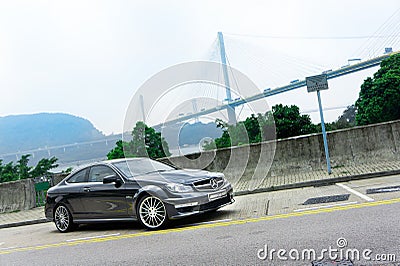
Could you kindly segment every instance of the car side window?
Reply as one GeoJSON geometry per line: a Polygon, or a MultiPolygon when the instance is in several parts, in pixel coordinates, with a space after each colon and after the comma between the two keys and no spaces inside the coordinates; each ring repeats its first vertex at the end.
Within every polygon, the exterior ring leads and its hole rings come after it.
{"type": "Polygon", "coordinates": [[[87,181],[85,180],[86,178],[86,169],[84,169],[80,171],[71,176],[67,181],[69,183],[81,183],[87,181]]]}
{"type": "Polygon", "coordinates": [[[90,169],[88,182],[103,182],[103,178],[107,176],[114,175],[115,175],[115,172],[110,168],[106,166],[94,166],[90,169]]]}

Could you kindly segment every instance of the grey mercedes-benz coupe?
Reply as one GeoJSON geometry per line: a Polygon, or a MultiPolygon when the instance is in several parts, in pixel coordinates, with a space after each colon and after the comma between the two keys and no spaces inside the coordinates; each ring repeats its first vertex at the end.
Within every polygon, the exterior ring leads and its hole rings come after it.
{"type": "Polygon", "coordinates": [[[130,158],[105,161],[89,165],[72,173],[58,184],[48,190],[46,200],[45,213],[46,217],[54,222],[57,229],[61,232],[71,231],[76,225],[84,223],[138,220],[143,226],[149,229],[159,229],[165,227],[170,220],[181,218],[209,211],[216,210],[226,205],[233,203],[233,190],[231,184],[225,179],[223,174],[200,170],[178,169],[154,160],[146,158],[130,158]]]}

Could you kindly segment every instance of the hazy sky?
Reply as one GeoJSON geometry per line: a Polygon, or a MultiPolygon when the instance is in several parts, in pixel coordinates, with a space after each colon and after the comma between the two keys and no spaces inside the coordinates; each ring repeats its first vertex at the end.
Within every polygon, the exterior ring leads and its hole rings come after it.
{"type": "MultiPolygon", "coordinates": [[[[63,112],[87,118],[100,130],[107,134],[121,132],[126,109],[136,89],[151,76],[169,66],[188,61],[204,59],[212,52],[218,31],[222,31],[226,36],[228,58],[234,67],[244,72],[262,88],[282,85],[283,80],[289,81],[320,70],[337,68],[347,63],[347,59],[383,53],[382,46],[392,44],[398,51],[398,41],[389,37],[369,39],[365,36],[383,35],[400,31],[397,11],[400,7],[400,0],[387,0],[281,1],[99,1],[38,1],[11,1],[1,0],[0,5],[0,116],[44,112],[63,112]],[[293,76],[291,66],[299,71],[298,77],[293,76]],[[256,35],[265,37],[250,37],[241,35],[256,35]],[[302,72],[301,67],[309,71],[302,72]]],[[[322,93],[324,106],[338,106],[353,103],[357,96],[359,86],[365,78],[373,73],[375,69],[330,82],[330,91],[322,93]]],[[[316,95],[307,95],[304,88],[300,95],[293,93],[273,98],[270,103],[299,104],[303,110],[317,109],[316,95]]],[[[329,121],[337,117],[337,113],[327,115],[329,121]]]]}

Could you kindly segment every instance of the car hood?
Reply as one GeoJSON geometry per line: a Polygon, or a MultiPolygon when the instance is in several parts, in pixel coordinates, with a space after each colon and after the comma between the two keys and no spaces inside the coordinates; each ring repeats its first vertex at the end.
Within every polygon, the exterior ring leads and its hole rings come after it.
{"type": "Polygon", "coordinates": [[[197,181],[202,180],[221,175],[220,173],[210,172],[203,170],[184,169],[180,170],[174,170],[162,172],[156,172],[132,178],[137,181],[155,181],[168,183],[172,182],[175,183],[190,184],[197,181]]]}

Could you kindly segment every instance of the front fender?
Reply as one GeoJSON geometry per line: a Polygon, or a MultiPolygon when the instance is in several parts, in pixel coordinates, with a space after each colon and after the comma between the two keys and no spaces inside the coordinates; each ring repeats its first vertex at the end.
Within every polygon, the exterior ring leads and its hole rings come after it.
{"type": "Polygon", "coordinates": [[[132,205],[133,211],[133,215],[137,220],[137,205],[139,204],[139,200],[146,194],[148,194],[159,198],[162,200],[164,200],[168,198],[168,196],[166,192],[164,190],[157,186],[153,185],[148,185],[139,189],[135,195],[133,197],[133,207],[132,205]]]}

